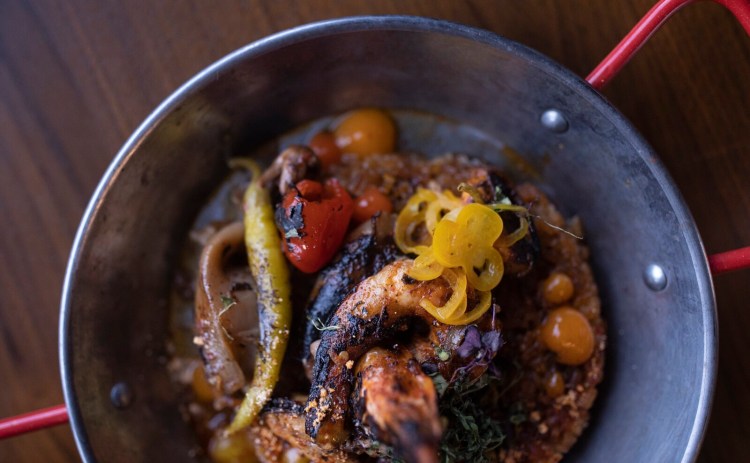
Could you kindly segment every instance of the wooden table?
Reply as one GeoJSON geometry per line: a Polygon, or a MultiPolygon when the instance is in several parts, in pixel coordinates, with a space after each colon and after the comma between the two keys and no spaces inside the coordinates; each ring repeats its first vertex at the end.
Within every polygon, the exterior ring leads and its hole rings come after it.
{"type": "MultiPolygon", "coordinates": [[[[414,0],[328,2],[321,0],[110,2],[79,0],[71,2],[9,0],[0,2],[0,278],[0,417],[62,402],[57,349],[58,303],[68,254],[80,217],[102,173],[124,140],[162,99],[202,68],[240,46],[278,30],[321,19],[358,14],[415,14],[447,19],[489,29],[541,51],[581,75],[586,75],[649,7],[653,0],[436,1],[414,0]]],[[[750,40],[729,13],[717,5],[702,2],[679,13],[622,72],[604,92],[659,152],[694,213],[709,253],[750,244],[750,40]]],[[[750,429],[750,322],[750,271],[719,276],[716,287],[721,322],[719,379],[713,413],[700,461],[729,462],[745,460],[750,429]]],[[[78,461],[69,427],[62,427],[0,442],[0,462],[78,461]]]]}

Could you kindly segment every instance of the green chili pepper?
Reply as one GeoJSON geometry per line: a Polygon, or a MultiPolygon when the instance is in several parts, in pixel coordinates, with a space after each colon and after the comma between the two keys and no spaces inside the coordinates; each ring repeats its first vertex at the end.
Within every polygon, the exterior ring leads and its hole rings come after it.
{"type": "Polygon", "coordinates": [[[274,220],[274,211],[269,191],[260,184],[260,168],[256,163],[248,159],[235,159],[231,165],[248,169],[252,174],[252,180],[245,192],[243,198],[245,242],[250,270],[255,280],[259,314],[260,339],[254,374],[244,399],[233,421],[228,429],[229,434],[238,431],[251,424],[270,397],[278,379],[289,336],[291,320],[290,280],[288,267],[282,251],[281,241],[274,220]]]}

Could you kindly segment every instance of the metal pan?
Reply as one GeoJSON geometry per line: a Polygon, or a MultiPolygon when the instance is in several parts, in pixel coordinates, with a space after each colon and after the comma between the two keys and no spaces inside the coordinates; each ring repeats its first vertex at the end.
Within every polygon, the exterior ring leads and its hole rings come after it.
{"type": "MultiPolygon", "coordinates": [[[[240,49],[201,72],[160,105],[125,144],[103,178],[85,214],[70,258],[62,304],[60,343],[65,398],[77,444],[84,461],[186,461],[195,445],[190,430],[180,416],[177,399],[166,373],[167,297],[173,267],[183,238],[200,205],[226,174],[227,157],[264,143],[301,124],[355,107],[373,106],[424,111],[473,129],[460,131],[467,147],[481,138],[516,149],[538,173],[536,180],[567,213],[582,217],[610,329],[606,377],[591,424],[573,450],[575,462],[694,461],[703,435],[712,398],[717,362],[717,320],[709,265],[691,215],[655,153],[622,115],[597,92],[658,25],[686,1],[662,0],[616,53],[586,81],[541,54],[497,35],[452,23],[413,17],[361,17],[318,23],[283,32],[240,49]]],[[[750,8],[745,0],[722,0],[740,19],[750,31],[750,8]]],[[[494,162],[503,163],[500,153],[489,149],[479,153],[494,162]]],[[[742,265],[741,254],[729,254],[729,265],[742,265]]]]}

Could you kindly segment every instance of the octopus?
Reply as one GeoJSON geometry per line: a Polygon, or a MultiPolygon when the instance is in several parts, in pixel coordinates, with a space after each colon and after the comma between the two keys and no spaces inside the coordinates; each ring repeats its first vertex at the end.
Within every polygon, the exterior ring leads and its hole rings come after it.
{"type": "MultiPolygon", "coordinates": [[[[444,279],[418,281],[408,276],[412,260],[399,260],[388,265],[375,275],[364,280],[342,303],[336,311],[330,322],[339,329],[324,332],[316,352],[312,383],[306,409],[306,432],[324,447],[337,447],[349,438],[345,426],[348,415],[348,405],[355,374],[352,365],[372,349],[405,332],[413,325],[420,322],[426,325],[433,338],[440,342],[441,351],[454,352],[462,340],[460,336],[450,336],[453,331],[465,332],[467,327],[455,328],[436,322],[419,304],[421,300],[426,299],[439,306],[444,304],[450,296],[450,287],[444,279]]],[[[433,346],[431,354],[418,343],[414,346],[415,362],[435,365],[441,362],[433,346]]],[[[406,436],[394,435],[394,440],[415,442],[412,438],[431,434],[419,427],[426,426],[432,429],[435,420],[411,422],[417,428],[413,435],[406,436]]],[[[388,393],[388,388],[378,388],[367,397],[374,403],[394,400],[388,393]]],[[[462,366],[453,362],[451,369],[455,370],[462,366]]],[[[433,392],[423,392],[424,396],[435,396],[433,392]]],[[[391,394],[398,393],[398,389],[392,389],[391,394]]],[[[437,451],[435,447],[433,456],[437,459],[437,451]]],[[[447,372],[447,377],[453,376],[451,371],[447,372]]],[[[395,427],[402,431],[407,428],[395,427]]]]}
{"type": "MultiPolygon", "coordinates": [[[[311,293],[310,301],[306,309],[307,316],[312,320],[329,320],[343,300],[358,283],[380,270],[388,263],[397,258],[400,253],[392,240],[393,220],[392,214],[379,214],[358,227],[349,235],[342,251],[330,265],[321,272],[311,293]]],[[[313,352],[319,343],[320,332],[313,323],[308,323],[305,330],[302,352],[306,369],[310,376],[312,372],[313,352]]]]}
{"type": "MultiPolygon", "coordinates": [[[[573,302],[599,308],[584,246],[558,231],[568,225],[541,192],[532,186],[512,187],[500,172],[480,161],[461,155],[448,155],[428,161],[416,155],[386,154],[363,157],[345,155],[338,164],[324,168],[309,147],[293,146],[284,150],[260,178],[278,199],[301,180],[336,177],[352,195],[361,194],[368,185],[379,185],[398,211],[418,188],[455,189],[460,182],[471,186],[480,201],[489,203],[502,196],[514,204],[530,206],[536,215],[526,236],[501,252],[508,284],[493,291],[491,309],[470,326],[441,324],[420,306],[422,300],[441,307],[452,296],[449,282],[442,278],[421,282],[408,275],[414,261],[399,251],[392,238],[395,215],[385,211],[350,229],[341,250],[325,268],[316,274],[296,319],[305,321],[295,332],[285,363],[307,372],[295,389],[284,387],[284,399],[277,393],[241,439],[253,443],[254,455],[262,462],[293,460],[292,454],[311,461],[341,462],[402,460],[411,463],[435,463],[441,460],[441,443],[447,432],[436,377],[450,384],[471,384],[491,372],[502,379],[502,389],[513,393],[494,401],[488,414],[505,424],[519,398],[526,407],[536,407],[525,422],[502,427],[507,440],[487,454],[489,461],[558,461],[585,426],[595,389],[601,378],[604,335],[598,312],[590,317],[596,333],[597,349],[590,363],[561,371],[565,399],[545,397],[546,370],[555,369],[555,358],[543,349],[534,334],[551,308],[539,300],[536,287],[550,269],[561,269],[572,275],[587,297],[573,302]],[[561,432],[544,430],[556,420],[565,424],[561,432]],[[534,371],[532,381],[519,372],[519,364],[534,371]],[[562,416],[574,406],[580,420],[562,416]]],[[[222,404],[236,404],[239,393],[248,384],[256,354],[253,346],[259,320],[239,314],[255,313],[251,276],[242,270],[242,226],[238,223],[222,224],[203,247],[196,284],[195,306],[196,334],[208,383],[227,398],[222,404]]],[[[215,441],[230,415],[207,411],[203,426],[215,441]]],[[[517,229],[521,221],[515,212],[499,212],[508,231],[517,229]]],[[[478,293],[468,287],[468,306],[478,302],[478,293]]],[[[500,389],[492,389],[487,396],[500,395],[500,389]]]]}
{"type": "Polygon", "coordinates": [[[391,445],[396,453],[408,461],[422,463],[438,463],[438,448],[442,433],[438,405],[438,396],[431,378],[425,374],[416,358],[408,349],[389,350],[382,348],[372,348],[358,361],[355,373],[357,379],[355,387],[356,407],[355,413],[363,427],[378,441],[391,445]]]}

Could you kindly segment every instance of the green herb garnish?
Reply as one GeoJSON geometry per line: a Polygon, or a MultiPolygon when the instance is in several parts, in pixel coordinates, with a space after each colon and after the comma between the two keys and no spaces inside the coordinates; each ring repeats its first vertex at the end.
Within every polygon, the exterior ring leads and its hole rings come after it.
{"type": "Polygon", "coordinates": [[[524,408],[522,404],[517,402],[512,404],[509,410],[509,420],[512,424],[517,425],[527,421],[527,415],[524,408]]]}
{"type": "Polygon", "coordinates": [[[448,388],[449,384],[441,374],[436,373],[430,376],[434,384],[437,394],[439,398],[444,395],[448,388]]]}
{"type": "Polygon", "coordinates": [[[437,391],[441,397],[439,408],[441,416],[447,419],[448,424],[440,444],[441,463],[468,462],[489,462],[486,453],[499,447],[503,442],[505,438],[500,421],[491,417],[485,412],[480,404],[480,394],[492,379],[489,374],[484,375],[477,380],[467,383],[449,384],[439,373],[431,376],[437,391]]]}

